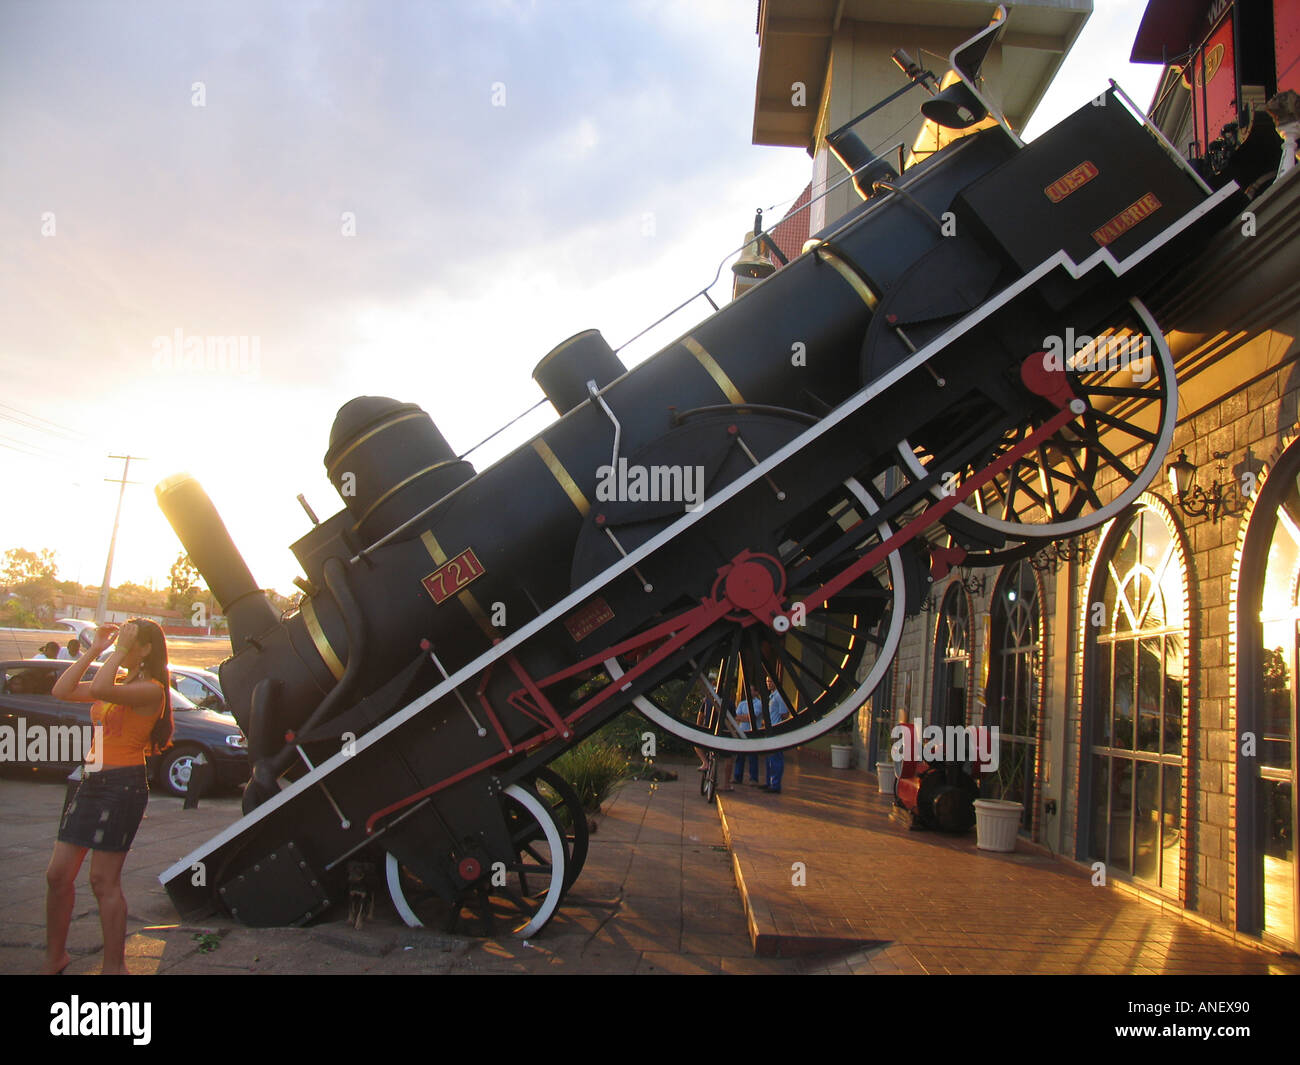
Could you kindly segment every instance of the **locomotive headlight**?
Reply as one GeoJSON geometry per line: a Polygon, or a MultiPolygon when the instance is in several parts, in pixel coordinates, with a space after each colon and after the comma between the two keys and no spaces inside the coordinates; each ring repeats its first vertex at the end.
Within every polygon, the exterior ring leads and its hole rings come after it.
{"type": "Polygon", "coordinates": [[[241,734],[234,734],[225,736],[225,743],[228,747],[242,750],[246,750],[248,745],[246,737],[241,734]]]}

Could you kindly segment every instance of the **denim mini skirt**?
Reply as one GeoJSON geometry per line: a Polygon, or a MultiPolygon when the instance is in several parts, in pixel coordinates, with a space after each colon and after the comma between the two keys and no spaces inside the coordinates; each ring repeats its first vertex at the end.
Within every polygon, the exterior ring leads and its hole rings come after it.
{"type": "Polygon", "coordinates": [[[66,801],[57,837],[59,841],[100,851],[125,852],[129,850],[143,817],[148,798],[148,788],[144,764],[83,773],[82,780],[66,801]]]}

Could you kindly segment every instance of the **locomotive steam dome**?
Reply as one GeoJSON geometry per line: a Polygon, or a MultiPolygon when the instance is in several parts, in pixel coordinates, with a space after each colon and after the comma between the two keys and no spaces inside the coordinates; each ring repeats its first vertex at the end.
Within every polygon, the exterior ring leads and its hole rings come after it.
{"type": "Polygon", "coordinates": [[[474,476],[473,464],[459,459],[427,413],[417,405],[388,398],[363,396],[345,403],[337,413],[330,434],[330,445],[324,457],[327,474],[354,520],[354,528],[363,541],[373,541],[474,476]]]}
{"type": "Polygon", "coordinates": [[[535,367],[532,376],[559,414],[564,415],[588,399],[586,381],[594,380],[598,388],[603,388],[624,374],[626,369],[616,353],[608,345],[599,330],[589,329],[574,335],[552,349],[535,367]]]}

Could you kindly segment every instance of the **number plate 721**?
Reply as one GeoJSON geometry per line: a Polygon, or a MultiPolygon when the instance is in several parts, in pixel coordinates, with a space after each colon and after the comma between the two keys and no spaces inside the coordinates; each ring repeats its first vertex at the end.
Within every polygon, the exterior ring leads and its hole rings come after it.
{"type": "Polygon", "coordinates": [[[472,549],[467,549],[445,563],[421,581],[435,603],[440,604],[460,591],[485,571],[472,549]]]}

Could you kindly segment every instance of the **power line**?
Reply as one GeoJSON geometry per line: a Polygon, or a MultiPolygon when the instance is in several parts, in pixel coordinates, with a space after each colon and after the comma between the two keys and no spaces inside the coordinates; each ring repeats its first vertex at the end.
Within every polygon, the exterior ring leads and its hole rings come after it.
{"type": "Polygon", "coordinates": [[[53,435],[60,435],[73,439],[79,438],[85,439],[87,434],[34,414],[29,413],[8,404],[0,403],[0,418],[19,424],[36,431],[49,433],[53,435]],[[14,412],[6,415],[5,410],[14,412]]]}
{"type": "Polygon", "coordinates": [[[46,452],[31,451],[11,443],[6,443],[0,439],[0,446],[17,452],[25,456],[43,458],[52,457],[50,453],[46,452]]]}
{"type": "Polygon", "coordinates": [[[78,438],[66,433],[44,427],[4,413],[0,410],[0,419],[33,432],[40,433],[58,440],[70,443],[81,443],[87,438],[83,437],[78,438]]]}
{"type": "Polygon", "coordinates": [[[0,446],[4,446],[16,451],[36,457],[57,457],[56,453],[45,448],[40,445],[2,434],[0,434],[0,446]]]}

